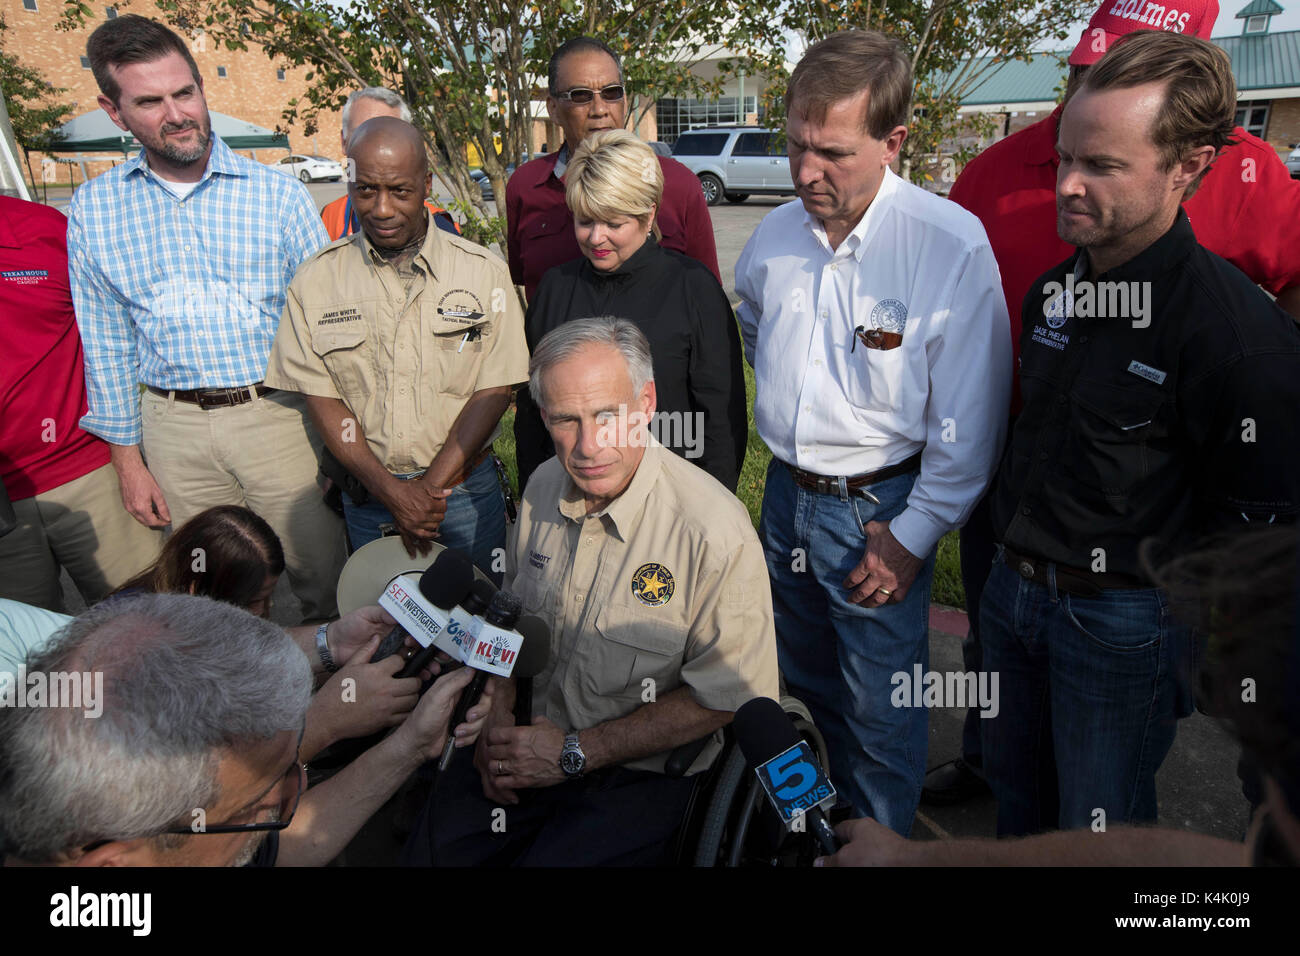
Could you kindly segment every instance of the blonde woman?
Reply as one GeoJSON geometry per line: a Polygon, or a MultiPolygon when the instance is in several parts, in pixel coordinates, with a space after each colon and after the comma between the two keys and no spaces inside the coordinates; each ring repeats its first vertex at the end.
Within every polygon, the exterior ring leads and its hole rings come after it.
{"type": "MultiPolygon", "coordinates": [[[[723,289],[707,267],[686,255],[660,247],[655,219],[663,191],[663,171],[652,149],[626,130],[611,130],[591,134],[574,153],[565,174],[566,198],[582,257],[548,270],[529,305],[525,325],[530,350],[550,330],[572,319],[609,315],[631,320],[646,336],[651,346],[658,403],[654,433],[666,447],[694,462],[734,492],[745,453],[748,432],[741,347],[735,319],[723,289]]],[[[515,428],[521,489],[535,468],[555,453],[535,404],[521,391],[515,428]]]]}

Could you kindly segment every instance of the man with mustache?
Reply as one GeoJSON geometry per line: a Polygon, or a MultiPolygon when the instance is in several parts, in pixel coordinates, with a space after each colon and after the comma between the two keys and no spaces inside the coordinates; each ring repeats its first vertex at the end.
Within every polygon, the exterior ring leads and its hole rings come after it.
{"type": "Polygon", "coordinates": [[[177,525],[214,504],[245,505],[266,519],[283,542],[289,578],[307,620],[335,615],[334,587],[344,559],[343,524],[326,505],[316,483],[320,441],[307,420],[302,397],[266,387],[262,381],[290,279],[299,265],[328,241],[310,196],[299,182],[237,155],[212,133],[201,78],[183,39],[159,23],[132,14],[103,23],[88,40],[87,53],[100,90],[99,103],[119,127],[135,136],[144,147],[139,155],[77,189],[70,205],[68,231],[70,281],[84,348],[89,411],[80,427],[108,441],[126,510],[145,527],[177,525]]]}
{"type": "Polygon", "coordinates": [[[1296,520],[1300,333],[1292,319],[1237,268],[1199,245],[1183,205],[1234,133],[1235,87],[1227,54],[1206,40],[1175,33],[1143,30],[1120,39],[1090,71],[1063,111],[1058,136],[1057,231],[1078,252],[1032,283],[1023,303],[1020,380],[1024,402],[990,496],[993,533],[1002,546],[983,591],[979,615],[985,670],[1001,674],[999,714],[981,722],[984,768],[998,803],[998,835],[1024,835],[1044,829],[1155,822],[1155,774],[1173,742],[1180,705],[1179,654],[1190,638],[1171,618],[1168,597],[1152,580],[1148,569],[1211,534],[1244,525],[1296,520]]]}

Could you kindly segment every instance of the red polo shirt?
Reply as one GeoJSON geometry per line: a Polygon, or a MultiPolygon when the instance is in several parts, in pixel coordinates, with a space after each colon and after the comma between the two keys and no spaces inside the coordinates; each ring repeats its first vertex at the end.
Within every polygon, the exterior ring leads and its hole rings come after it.
{"type": "MultiPolygon", "coordinates": [[[[553,175],[559,151],[525,163],[509,178],[506,191],[507,241],[508,260],[513,281],[524,286],[530,301],[545,271],[582,255],[574,233],[574,220],[566,204],[564,183],[553,175]]],[[[660,156],[659,160],[664,176],[663,198],[655,218],[662,235],[661,246],[689,255],[704,264],[721,282],[711,220],[698,178],[677,160],[660,156]]]]}
{"type": "MultiPolygon", "coordinates": [[[[1061,106],[1048,117],[988,147],[965,166],[948,197],[976,215],[983,222],[999,267],[1011,322],[1013,348],[1018,359],[1022,304],[1033,282],[1075,251],[1056,234],[1055,188],[1059,161],[1054,149],[1061,106]]],[[[1276,294],[1300,281],[1300,182],[1294,182],[1272,146],[1238,127],[1233,136],[1240,141],[1222,152],[1192,198],[1183,204],[1199,243],[1237,266],[1258,284],[1276,294]]],[[[1020,409],[1018,374],[1012,411],[1020,409]]]]}
{"type": "Polygon", "coordinates": [[[23,499],[56,488],[110,462],[109,445],[78,427],[77,422],[87,411],[82,349],[69,288],[65,215],[47,206],[0,196],[0,328],[4,344],[0,351],[0,477],[11,500],[23,499]]]}

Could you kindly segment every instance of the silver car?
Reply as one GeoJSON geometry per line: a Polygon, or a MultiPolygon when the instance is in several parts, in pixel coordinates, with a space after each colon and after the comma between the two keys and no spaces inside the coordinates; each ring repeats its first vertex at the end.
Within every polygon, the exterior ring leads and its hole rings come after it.
{"type": "Polygon", "coordinates": [[[795,191],[783,138],[779,131],[752,127],[711,127],[682,132],[673,146],[673,157],[698,175],[707,205],[717,205],[723,198],[732,203],[744,202],[751,194],[794,196],[795,191]]]}
{"type": "Polygon", "coordinates": [[[1292,150],[1286,161],[1286,165],[1293,179],[1300,179],[1300,144],[1292,144],[1292,150]]]}

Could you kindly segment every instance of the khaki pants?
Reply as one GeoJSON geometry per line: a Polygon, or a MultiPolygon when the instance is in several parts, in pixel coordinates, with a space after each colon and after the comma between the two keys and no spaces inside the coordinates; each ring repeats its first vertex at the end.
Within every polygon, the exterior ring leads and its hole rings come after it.
{"type": "Polygon", "coordinates": [[[317,477],[321,442],[306,414],[304,397],[295,393],[277,392],[234,407],[207,410],[145,391],[141,397],[144,454],[149,468],[167,500],[174,529],[209,507],[232,504],[247,507],[267,521],[283,543],[289,580],[307,621],[336,616],[336,584],[346,557],[343,522],[324,502],[317,477]]]}
{"type": "Polygon", "coordinates": [[[0,539],[0,596],[56,611],[64,611],[59,568],[66,568],[88,606],[95,603],[155,560],[161,545],[161,533],[138,524],[123,508],[117,476],[108,464],[41,494],[13,502],[18,527],[0,539]]]}

